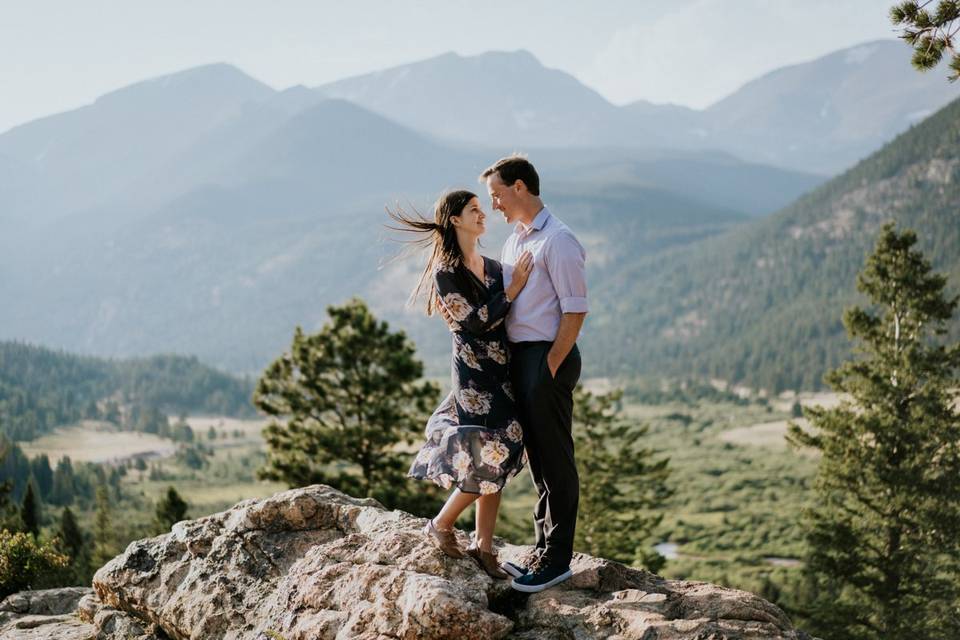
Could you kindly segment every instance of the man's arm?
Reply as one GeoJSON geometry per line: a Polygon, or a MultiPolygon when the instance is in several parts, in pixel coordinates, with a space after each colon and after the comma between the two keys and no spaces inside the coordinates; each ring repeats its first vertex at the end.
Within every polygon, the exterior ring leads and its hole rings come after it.
{"type": "Polygon", "coordinates": [[[555,377],[557,370],[572,349],[578,336],[586,315],[585,313],[563,313],[556,338],[547,356],[547,362],[551,377],[555,377]]]}
{"type": "Polygon", "coordinates": [[[585,250],[572,234],[564,233],[553,238],[545,248],[545,265],[560,302],[561,318],[557,334],[547,357],[547,363],[552,377],[574,346],[588,310],[585,271],[585,250]]]}

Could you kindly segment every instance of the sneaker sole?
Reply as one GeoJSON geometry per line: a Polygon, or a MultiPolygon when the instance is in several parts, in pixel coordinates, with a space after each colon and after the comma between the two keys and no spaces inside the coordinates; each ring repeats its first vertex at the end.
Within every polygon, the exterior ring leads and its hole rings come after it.
{"type": "Polygon", "coordinates": [[[548,582],[540,585],[528,585],[518,584],[515,579],[511,581],[511,587],[516,590],[527,593],[533,593],[541,591],[556,585],[566,580],[572,576],[572,570],[568,569],[567,571],[548,582]]]}
{"type": "Polygon", "coordinates": [[[517,578],[521,577],[527,573],[521,571],[513,565],[509,563],[505,562],[500,565],[501,569],[513,577],[517,578]]]}

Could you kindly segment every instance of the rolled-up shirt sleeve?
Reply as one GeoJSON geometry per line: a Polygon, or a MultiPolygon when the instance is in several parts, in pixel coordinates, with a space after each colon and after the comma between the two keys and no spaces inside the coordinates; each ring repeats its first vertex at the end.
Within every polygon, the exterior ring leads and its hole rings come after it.
{"type": "Polygon", "coordinates": [[[550,239],[544,249],[545,266],[560,302],[561,313],[587,313],[588,309],[585,264],[586,253],[583,247],[572,233],[559,233],[550,239]]]}

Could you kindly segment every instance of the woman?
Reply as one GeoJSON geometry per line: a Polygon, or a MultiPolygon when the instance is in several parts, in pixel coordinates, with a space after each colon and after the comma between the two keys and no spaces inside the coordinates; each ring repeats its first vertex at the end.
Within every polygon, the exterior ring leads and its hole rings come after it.
{"type": "Polygon", "coordinates": [[[454,524],[465,508],[477,501],[475,545],[466,550],[491,577],[506,578],[491,547],[503,485],[521,469],[525,460],[520,426],[508,374],[508,347],[504,321],[511,303],[525,285],[533,264],[530,253],[521,256],[514,268],[510,286],[505,289],[501,264],[478,253],[478,240],[485,230],[485,215],[475,194],[463,190],[446,193],[434,205],[434,221],[409,216],[400,211],[388,213],[400,224],[399,230],[423,235],[416,242],[433,250],[410,300],[416,300],[421,291],[427,286],[427,316],[439,310],[453,333],[452,390],[428,421],[425,441],[407,476],[431,480],[447,489],[456,486],[437,516],[428,522],[423,533],[447,555],[457,558],[466,557],[454,535],[454,524]]]}

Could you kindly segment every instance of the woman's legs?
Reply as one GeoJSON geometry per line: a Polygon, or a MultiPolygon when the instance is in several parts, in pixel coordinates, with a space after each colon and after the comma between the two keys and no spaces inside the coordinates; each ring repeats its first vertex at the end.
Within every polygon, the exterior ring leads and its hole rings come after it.
{"type": "Polygon", "coordinates": [[[501,492],[497,492],[480,496],[477,500],[476,515],[476,543],[479,548],[487,553],[492,552],[492,540],[501,498],[501,492]]]}
{"type": "Polygon", "coordinates": [[[455,489],[450,495],[438,514],[433,520],[435,528],[442,530],[449,530],[453,529],[456,521],[462,512],[480,496],[478,494],[466,493],[461,492],[459,489],[455,489]]]}

